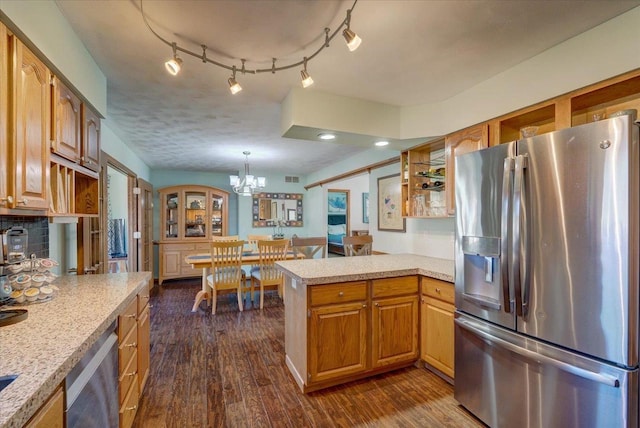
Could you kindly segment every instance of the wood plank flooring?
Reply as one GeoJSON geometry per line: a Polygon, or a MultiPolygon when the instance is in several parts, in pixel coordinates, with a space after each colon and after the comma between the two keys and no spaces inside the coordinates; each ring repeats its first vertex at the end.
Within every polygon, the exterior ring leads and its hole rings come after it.
{"type": "Polygon", "coordinates": [[[276,293],[267,293],[263,311],[247,304],[243,313],[238,311],[235,295],[223,295],[218,298],[217,314],[212,316],[204,301],[196,313],[191,312],[194,297],[200,286],[200,279],[164,282],[151,297],[151,370],[134,423],[134,427],[446,427],[483,427],[481,423],[457,404],[453,397],[453,388],[427,369],[412,367],[308,394],[301,394],[284,362],[284,308],[276,293]]]}

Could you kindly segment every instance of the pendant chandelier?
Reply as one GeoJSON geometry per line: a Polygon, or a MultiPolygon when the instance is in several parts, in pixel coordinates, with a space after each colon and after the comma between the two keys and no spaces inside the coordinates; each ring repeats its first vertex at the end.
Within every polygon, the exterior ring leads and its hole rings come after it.
{"type": "Polygon", "coordinates": [[[230,175],[230,184],[234,192],[242,196],[251,196],[256,193],[259,193],[266,185],[266,177],[256,177],[250,174],[250,171],[248,157],[250,155],[250,151],[244,151],[245,158],[244,173],[244,177],[240,177],[236,175],[230,175]]]}
{"type": "Polygon", "coordinates": [[[149,30],[160,40],[172,49],[172,57],[164,63],[166,70],[172,75],[177,75],[182,68],[183,60],[178,56],[179,52],[198,58],[204,63],[212,64],[230,71],[231,75],[228,80],[229,89],[232,94],[236,94],[243,89],[236,79],[236,71],[243,75],[269,72],[273,74],[277,72],[301,66],[301,84],[305,89],[313,84],[313,80],[307,69],[308,63],[320,53],[324,48],[328,47],[331,40],[344,28],[342,34],[350,51],[355,51],[361,43],[361,38],[350,28],[351,14],[358,0],[354,0],[352,7],[346,11],[346,17],[335,31],[331,32],[329,28],[324,28],[325,41],[319,48],[309,55],[296,62],[276,66],[277,58],[272,58],[272,66],[268,68],[247,68],[245,63],[250,60],[240,58],[240,64],[230,65],[206,57],[207,46],[201,43],[202,53],[197,53],[180,46],[175,42],[170,42],[154,31],[148,22],[143,9],[142,0],[140,0],[140,8],[143,20],[149,30]]]}

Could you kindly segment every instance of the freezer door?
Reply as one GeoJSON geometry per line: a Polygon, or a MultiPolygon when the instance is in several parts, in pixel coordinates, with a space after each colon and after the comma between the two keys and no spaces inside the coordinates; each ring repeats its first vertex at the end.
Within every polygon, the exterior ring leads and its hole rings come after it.
{"type": "Polygon", "coordinates": [[[638,191],[638,129],[627,115],[534,137],[519,142],[514,185],[514,207],[520,207],[521,221],[514,223],[513,233],[516,250],[520,251],[520,277],[514,283],[518,313],[517,330],[533,337],[628,367],[638,366],[638,191]],[[518,204],[518,161],[522,168],[521,205],[518,204]]]}
{"type": "Polygon", "coordinates": [[[638,369],[627,370],[554,347],[521,335],[457,313],[455,323],[455,361],[456,373],[454,398],[490,427],[526,427],[555,428],[577,427],[584,428],[617,427],[638,428],[638,369]]]}
{"type": "Polygon", "coordinates": [[[515,144],[511,143],[458,156],[455,160],[456,206],[455,273],[455,302],[458,309],[509,328],[515,328],[515,316],[512,310],[512,294],[509,289],[509,282],[506,275],[508,271],[508,241],[509,209],[511,198],[510,190],[513,179],[513,173],[510,162],[504,159],[512,159],[515,155],[515,144]]]}

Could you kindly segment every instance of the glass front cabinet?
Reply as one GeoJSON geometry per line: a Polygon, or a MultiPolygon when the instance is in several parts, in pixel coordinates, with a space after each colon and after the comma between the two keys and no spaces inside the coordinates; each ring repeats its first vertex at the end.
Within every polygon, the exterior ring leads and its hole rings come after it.
{"type": "Polygon", "coordinates": [[[214,236],[228,236],[228,207],[229,193],[223,190],[212,187],[196,185],[182,185],[159,189],[160,213],[161,217],[160,224],[161,229],[159,244],[159,281],[161,285],[165,279],[181,278],[201,275],[201,271],[194,269],[183,261],[186,256],[192,254],[205,253],[209,251],[209,243],[214,236]]]}

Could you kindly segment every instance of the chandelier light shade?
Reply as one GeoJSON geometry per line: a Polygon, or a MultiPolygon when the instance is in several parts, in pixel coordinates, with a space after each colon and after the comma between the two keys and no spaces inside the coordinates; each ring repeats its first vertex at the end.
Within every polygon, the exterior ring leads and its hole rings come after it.
{"type": "Polygon", "coordinates": [[[251,153],[248,151],[244,151],[245,158],[244,173],[244,178],[237,175],[230,175],[230,184],[234,192],[242,196],[251,196],[254,194],[259,192],[266,187],[266,177],[256,177],[250,173],[248,157],[251,153]]]}
{"type": "Polygon", "coordinates": [[[143,0],[140,0],[140,9],[143,20],[146,26],[155,37],[172,48],[173,54],[173,58],[165,62],[165,66],[168,72],[174,76],[180,72],[183,62],[181,58],[177,55],[177,51],[198,58],[204,63],[212,64],[219,67],[232,71],[232,75],[228,80],[229,87],[232,94],[236,94],[242,90],[242,88],[236,79],[236,70],[239,70],[243,75],[248,74],[255,74],[268,72],[275,74],[276,72],[286,70],[304,65],[304,67],[301,71],[301,79],[302,85],[305,89],[313,84],[313,80],[307,71],[307,62],[313,59],[326,48],[330,46],[330,43],[333,39],[341,30],[350,51],[355,51],[362,42],[361,38],[354,32],[350,28],[351,14],[359,0],[354,0],[352,7],[347,10],[346,17],[333,33],[329,28],[324,28],[325,37],[324,42],[320,47],[311,54],[296,62],[276,66],[277,58],[273,58],[271,68],[247,68],[244,62],[251,61],[244,58],[240,59],[241,63],[240,69],[233,65],[226,64],[207,57],[206,52],[207,46],[203,44],[200,45],[202,49],[201,53],[195,52],[180,46],[175,42],[170,42],[158,34],[150,25],[144,12],[143,5],[143,0]]]}

